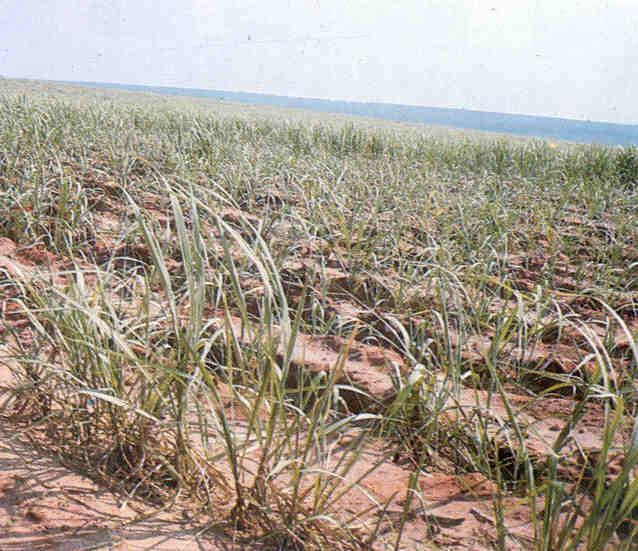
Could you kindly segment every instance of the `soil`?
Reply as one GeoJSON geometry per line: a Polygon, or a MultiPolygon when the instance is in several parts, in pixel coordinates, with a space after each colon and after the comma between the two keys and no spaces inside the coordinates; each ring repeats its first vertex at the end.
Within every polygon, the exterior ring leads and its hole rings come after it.
{"type": "Polygon", "coordinates": [[[177,513],[162,512],[136,500],[129,501],[99,486],[87,478],[63,466],[54,458],[38,451],[5,422],[0,428],[0,550],[5,551],[64,551],[109,550],[127,551],[140,550],[233,550],[232,542],[209,534],[201,536],[202,527],[180,518],[177,513]]]}

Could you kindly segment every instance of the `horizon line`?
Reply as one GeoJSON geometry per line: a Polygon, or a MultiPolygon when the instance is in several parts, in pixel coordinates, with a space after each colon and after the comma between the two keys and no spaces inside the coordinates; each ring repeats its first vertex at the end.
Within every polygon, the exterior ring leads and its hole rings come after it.
{"type": "Polygon", "coordinates": [[[97,81],[44,79],[17,77],[6,77],[13,80],[25,80],[66,84],[79,84],[109,86],[119,86],[149,88],[157,88],[171,90],[181,90],[193,92],[206,92],[251,95],[276,98],[313,101],[359,105],[373,105],[395,107],[402,107],[443,111],[460,111],[477,114],[496,115],[503,115],[534,119],[548,119],[554,121],[567,121],[573,123],[611,125],[638,129],[638,123],[624,123],[600,120],[571,118],[563,116],[545,115],[538,115],[516,112],[482,110],[473,108],[459,107],[447,107],[374,100],[376,101],[356,100],[310,96],[287,95],[267,92],[261,92],[242,90],[231,90],[227,89],[175,86],[152,84],[141,84],[107,81],[97,81]]]}

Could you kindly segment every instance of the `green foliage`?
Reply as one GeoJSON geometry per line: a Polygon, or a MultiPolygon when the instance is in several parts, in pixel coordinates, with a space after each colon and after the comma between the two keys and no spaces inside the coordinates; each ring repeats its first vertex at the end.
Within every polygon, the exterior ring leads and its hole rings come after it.
{"type": "Polygon", "coordinates": [[[631,147],[624,148],[616,155],[615,164],[616,173],[619,180],[622,185],[635,187],[638,183],[638,147],[633,146],[631,147]]]}

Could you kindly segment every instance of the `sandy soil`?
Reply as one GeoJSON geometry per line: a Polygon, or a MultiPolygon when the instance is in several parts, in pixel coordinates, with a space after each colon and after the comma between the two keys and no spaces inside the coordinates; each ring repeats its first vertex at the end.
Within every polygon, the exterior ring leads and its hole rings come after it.
{"type": "Polygon", "coordinates": [[[199,535],[203,529],[177,517],[176,513],[170,514],[155,510],[137,501],[129,502],[98,486],[89,479],[67,469],[54,459],[38,452],[6,424],[0,428],[0,547],[1,551],[36,550],[41,551],[136,550],[227,550],[239,548],[229,541],[211,534],[199,535]]]}

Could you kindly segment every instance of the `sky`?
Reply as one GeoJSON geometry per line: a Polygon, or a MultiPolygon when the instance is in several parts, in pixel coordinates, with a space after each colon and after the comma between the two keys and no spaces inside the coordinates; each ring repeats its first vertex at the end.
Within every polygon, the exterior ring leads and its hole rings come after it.
{"type": "Polygon", "coordinates": [[[176,0],[0,0],[0,75],[15,78],[109,82],[266,93],[293,96],[459,108],[638,124],[638,0],[176,0]]]}

